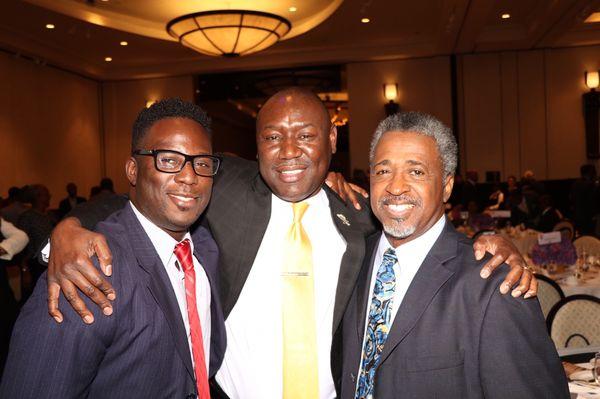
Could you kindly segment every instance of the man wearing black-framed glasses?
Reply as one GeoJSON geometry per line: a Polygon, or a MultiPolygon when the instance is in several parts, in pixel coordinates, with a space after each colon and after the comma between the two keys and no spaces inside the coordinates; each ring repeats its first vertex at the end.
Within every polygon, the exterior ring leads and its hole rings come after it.
{"type": "Polygon", "coordinates": [[[0,397],[38,398],[111,397],[145,398],[173,397],[210,399],[209,378],[215,374],[222,361],[226,339],[217,281],[218,248],[208,230],[200,226],[190,229],[206,208],[211,196],[213,177],[218,171],[220,160],[212,154],[209,118],[197,105],[170,98],[157,103],[139,114],[133,129],[132,155],[126,162],[126,175],[129,182],[129,199],[124,208],[97,225],[96,230],[105,236],[113,256],[115,271],[109,280],[120,293],[115,300],[113,317],[103,319],[88,327],[78,322],[79,317],[74,309],[64,310],[65,326],[58,329],[46,311],[46,278],[41,279],[34,294],[24,307],[15,327],[5,374],[0,385],[0,397]]]}
{"type": "Polygon", "coordinates": [[[132,155],[153,156],[155,168],[159,171],[166,173],[179,173],[184,167],[187,162],[190,162],[195,172],[199,176],[210,177],[215,175],[219,169],[220,159],[216,156],[206,154],[188,155],[177,151],[164,149],[157,149],[153,150],[133,150],[132,155]]]}

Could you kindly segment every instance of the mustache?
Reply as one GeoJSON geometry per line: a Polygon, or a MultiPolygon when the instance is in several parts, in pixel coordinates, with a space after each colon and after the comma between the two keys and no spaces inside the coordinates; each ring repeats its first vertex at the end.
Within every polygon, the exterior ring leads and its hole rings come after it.
{"type": "Polygon", "coordinates": [[[399,204],[399,203],[412,205],[416,207],[421,207],[422,203],[420,199],[414,198],[404,194],[396,196],[392,195],[386,195],[380,198],[377,203],[379,207],[392,204],[399,204]]]}

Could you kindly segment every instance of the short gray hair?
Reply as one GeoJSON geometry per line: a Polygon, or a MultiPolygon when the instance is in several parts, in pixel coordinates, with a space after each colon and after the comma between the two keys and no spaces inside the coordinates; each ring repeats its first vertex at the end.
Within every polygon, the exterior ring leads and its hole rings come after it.
{"type": "Polygon", "coordinates": [[[373,136],[370,147],[370,163],[373,162],[376,147],[383,135],[388,132],[413,132],[431,137],[435,140],[443,167],[445,177],[454,174],[457,166],[457,157],[458,147],[452,131],[436,118],[427,114],[416,112],[402,112],[389,116],[381,121],[377,127],[373,136]]]}

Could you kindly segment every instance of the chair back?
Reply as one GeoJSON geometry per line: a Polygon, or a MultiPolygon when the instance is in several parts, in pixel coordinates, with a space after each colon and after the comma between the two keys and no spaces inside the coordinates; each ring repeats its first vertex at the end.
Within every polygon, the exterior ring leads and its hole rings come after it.
{"type": "Polygon", "coordinates": [[[538,292],[537,296],[545,319],[548,315],[553,306],[560,301],[565,298],[565,296],[561,288],[555,281],[550,278],[543,275],[536,275],[536,279],[538,280],[538,292]]]}
{"type": "Polygon", "coordinates": [[[551,310],[547,318],[547,324],[550,335],[557,349],[569,347],[573,347],[596,346],[600,345],[600,299],[590,295],[574,295],[565,298],[558,302],[551,310]]]}
{"type": "Polygon", "coordinates": [[[572,221],[571,221],[567,219],[564,219],[560,221],[554,226],[553,231],[559,231],[563,234],[563,238],[566,234],[566,236],[569,240],[573,240],[575,236],[575,227],[572,221]]]}
{"type": "Polygon", "coordinates": [[[573,241],[573,245],[574,245],[578,254],[580,254],[584,251],[590,255],[600,255],[600,239],[592,236],[581,236],[573,241]]]}

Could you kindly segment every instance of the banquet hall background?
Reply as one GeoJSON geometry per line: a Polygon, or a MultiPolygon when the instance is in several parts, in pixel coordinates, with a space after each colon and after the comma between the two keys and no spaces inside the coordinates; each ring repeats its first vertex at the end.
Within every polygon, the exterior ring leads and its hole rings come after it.
{"type": "MultiPolygon", "coordinates": [[[[575,244],[580,236],[600,237],[600,146],[597,85],[600,66],[600,0],[496,1],[448,0],[431,1],[315,0],[278,2],[284,19],[309,9],[299,22],[317,19],[307,31],[251,55],[235,57],[206,56],[177,42],[142,34],[144,11],[141,3],[116,0],[7,0],[0,15],[0,192],[2,216],[30,235],[27,249],[1,265],[16,301],[24,299],[31,288],[30,264],[38,262],[34,255],[55,223],[75,205],[77,195],[88,201],[101,191],[128,192],[123,165],[129,155],[132,123],[139,111],[160,99],[177,97],[200,104],[214,120],[214,150],[255,159],[254,124],[262,103],[277,90],[294,84],[312,89],[324,101],[339,132],[339,148],[331,167],[353,182],[368,189],[368,145],[376,125],[391,110],[411,110],[431,113],[453,129],[459,145],[458,180],[447,212],[457,227],[471,236],[495,231],[510,238],[539,273],[560,285],[560,294],[547,311],[564,296],[585,294],[600,297],[600,245],[591,239],[587,245],[575,244]],[[567,242],[575,261],[537,261],[536,254],[555,242],[567,242]],[[539,233],[558,232],[560,237],[550,244],[543,244],[539,233]],[[76,196],[66,194],[66,184],[76,184],[76,196]],[[36,215],[18,220],[20,214],[34,210],[36,215]]],[[[161,8],[160,2],[150,2],[148,14],[161,8]]],[[[600,345],[600,337],[594,336],[587,345],[600,345]]]]}

